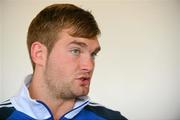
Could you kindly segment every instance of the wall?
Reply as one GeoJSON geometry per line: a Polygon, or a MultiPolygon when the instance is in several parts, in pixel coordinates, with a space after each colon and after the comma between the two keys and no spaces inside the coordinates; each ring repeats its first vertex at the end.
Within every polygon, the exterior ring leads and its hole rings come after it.
{"type": "MultiPolygon", "coordinates": [[[[180,48],[180,18],[180,13],[179,15],[180,2],[177,0],[168,1],[168,0],[101,0],[91,0],[91,2],[87,0],[77,0],[70,3],[74,3],[92,11],[100,26],[102,33],[100,40],[102,50],[96,61],[96,68],[94,74],[90,95],[93,101],[97,102],[122,112],[122,114],[133,120],[175,120],[180,119],[180,94],[179,90],[180,84],[179,82],[180,78],[180,48]]],[[[0,91],[2,91],[0,99],[3,100],[17,93],[23,81],[24,77],[32,71],[26,48],[26,35],[29,24],[33,17],[44,7],[52,3],[58,3],[49,0],[43,1],[21,1],[5,0],[3,6],[5,13],[3,17],[4,22],[0,21],[0,27],[3,23],[4,28],[2,32],[3,34],[3,38],[1,42],[2,57],[0,61],[2,65],[2,70],[0,73],[4,78],[0,77],[0,81],[2,84],[0,91]]],[[[60,4],[62,1],[58,1],[60,4]]]]}
{"type": "Polygon", "coordinates": [[[4,2],[0,1],[0,101],[2,98],[2,92],[3,94],[2,89],[2,22],[3,24],[2,19],[2,12],[3,8],[2,10],[3,3],[4,2]]]}

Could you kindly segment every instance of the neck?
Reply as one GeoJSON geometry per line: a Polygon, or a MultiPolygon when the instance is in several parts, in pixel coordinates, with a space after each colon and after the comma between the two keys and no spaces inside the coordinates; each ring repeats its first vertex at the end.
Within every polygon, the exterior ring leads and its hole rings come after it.
{"type": "Polygon", "coordinates": [[[66,100],[59,98],[57,98],[53,97],[49,90],[47,88],[43,81],[43,77],[38,74],[34,73],[32,79],[32,80],[28,89],[29,89],[29,92],[32,99],[36,99],[41,101],[45,103],[50,109],[52,113],[55,120],[60,118],[61,117],[66,113],[72,109],[74,105],[75,101],[75,99],[70,99],[66,100]]]}

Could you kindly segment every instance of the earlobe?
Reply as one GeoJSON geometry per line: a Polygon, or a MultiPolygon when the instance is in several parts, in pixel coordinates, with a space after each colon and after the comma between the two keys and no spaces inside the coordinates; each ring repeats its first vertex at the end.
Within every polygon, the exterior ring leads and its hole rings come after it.
{"type": "Polygon", "coordinates": [[[42,43],[38,42],[34,42],[31,46],[31,57],[33,61],[36,65],[40,65],[41,66],[45,65],[46,58],[47,54],[47,49],[42,43]]]}

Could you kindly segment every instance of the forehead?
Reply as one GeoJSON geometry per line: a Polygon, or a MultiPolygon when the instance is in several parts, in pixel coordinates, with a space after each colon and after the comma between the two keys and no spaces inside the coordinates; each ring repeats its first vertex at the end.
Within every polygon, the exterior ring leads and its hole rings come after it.
{"type": "Polygon", "coordinates": [[[99,45],[98,39],[97,37],[89,38],[74,37],[70,35],[69,34],[69,30],[67,29],[62,30],[59,34],[58,37],[57,45],[58,44],[61,46],[67,46],[73,44],[74,44],[84,47],[91,47],[97,49],[95,48],[100,48],[100,43],[99,45]]]}

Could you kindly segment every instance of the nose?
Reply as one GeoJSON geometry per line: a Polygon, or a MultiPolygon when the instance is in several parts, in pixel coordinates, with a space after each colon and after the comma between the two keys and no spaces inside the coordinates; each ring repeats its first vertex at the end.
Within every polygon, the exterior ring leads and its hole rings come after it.
{"type": "Polygon", "coordinates": [[[94,58],[93,60],[91,56],[85,56],[81,58],[80,63],[80,67],[82,71],[87,72],[92,72],[94,69],[94,58]]]}

